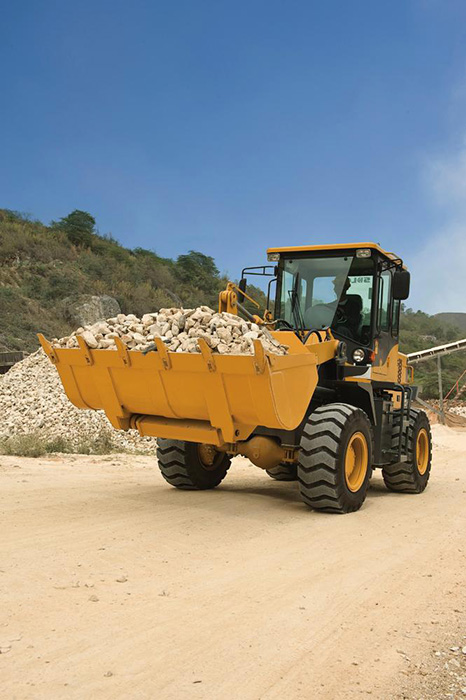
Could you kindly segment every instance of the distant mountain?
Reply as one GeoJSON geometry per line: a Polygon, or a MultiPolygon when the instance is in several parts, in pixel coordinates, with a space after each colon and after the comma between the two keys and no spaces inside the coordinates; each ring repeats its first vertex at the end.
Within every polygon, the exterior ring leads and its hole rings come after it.
{"type": "Polygon", "coordinates": [[[466,312],[444,312],[435,314],[434,318],[436,318],[443,322],[453,325],[462,330],[466,331],[466,312]]]}

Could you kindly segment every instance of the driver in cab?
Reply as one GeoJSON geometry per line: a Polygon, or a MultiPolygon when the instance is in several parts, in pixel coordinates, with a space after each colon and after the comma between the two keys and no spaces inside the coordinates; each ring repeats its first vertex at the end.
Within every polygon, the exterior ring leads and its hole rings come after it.
{"type": "MultiPolygon", "coordinates": [[[[340,273],[334,277],[332,281],[335,299],[326,303],[318,300],[305,310],[304,321],[307,329],[321,329],[331,327],[334,332],[349,339],[359,339],[361,334],[362,314],[363,303],[360,294],[349,294],[351,283],[347,273],[340,273]]],[[[328,292],[330,297],[331,293],[329,288],[328,292]]]]}
{"type": "Polygon", "coordinates": [[[361,296],[348,294],[351,284],[348,276],[344,274],[336,276],[333,281],[334,290],[336,298],[333,303],[336,308],[334,319],[332,325],[333,330],[337,333],[352,339],[358,338],[359,334],[361,321],[362,301],[361,296]]]}

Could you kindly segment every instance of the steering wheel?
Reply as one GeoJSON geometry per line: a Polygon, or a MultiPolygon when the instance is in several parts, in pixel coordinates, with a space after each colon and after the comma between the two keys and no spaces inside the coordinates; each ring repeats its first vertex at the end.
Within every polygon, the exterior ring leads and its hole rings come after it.
{"type": "Polygon", "coordinates": [[[347,316],[340,306],[338,306],[335,313],[335,322],[339,325],[343,325],[347,324],[348,320],[347,316]]]}

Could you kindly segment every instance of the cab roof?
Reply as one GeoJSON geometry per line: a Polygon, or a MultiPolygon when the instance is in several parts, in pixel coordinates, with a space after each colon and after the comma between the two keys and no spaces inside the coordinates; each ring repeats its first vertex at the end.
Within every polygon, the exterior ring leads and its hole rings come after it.
{"type": "Polygon", "coordinates": [[[277,253],[310,252],[344,250],[348,250],[364,248],[369,248],[376,251],[391,260],[401,260],[398,256],[391,252],[386,251],[377,244],[373,242],[357,242],[353,243],[329,244],[315,245],[276,247],[267,248],[267,253],[277,253]]]}

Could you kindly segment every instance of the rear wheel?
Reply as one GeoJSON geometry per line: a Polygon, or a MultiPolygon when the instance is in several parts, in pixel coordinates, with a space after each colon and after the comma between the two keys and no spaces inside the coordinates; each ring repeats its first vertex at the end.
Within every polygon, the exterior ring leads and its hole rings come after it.
{"type": "Polygon", "coordinates": [[[371,473],[372,447],[372,434],[370,421],[363,411],[348,404],[334,403],[316,409],[310,416],[304,428],[300,444],[298,467],[298,476],[301,498],[308,505],[314,509],[338,513],[348,513],[359,509],[365,499],[371,473]]]}
{"type": "Polygon", "coordinates": [[[297,464],[281,463],[273,468],[266,470],[267,474],[272,478],[279,481],[293,481],[297,480],[297,464]]]}
{"type": "Polygon", "coordinates": [[[215,488],[224,478],[230,466],[231,462],[227,454],[217,451],[213,445],[206,445],[184,441],[157,438],[157,454],[158,464],[163,477],[171,485],[177,488],[188,490],[201,490],[215,488]]]}
{"type": "MultiPolygon", "coordinates": [[[[407,461],[384,466],[382,470],[384,481],[388,489],[392,491],[408,493],[420,493],[425,490],[430,476],[432,455],[432,440],[429,420],[425,412],[417,409],[410,409],[409,419],[405,419],[403,431],[403,446],[406,445],[406,453],[407,461]]],[[[392,444],[393,450],[398,449],[401,423],[401,415],[395,415],[394,422],[392,444]]]]}

